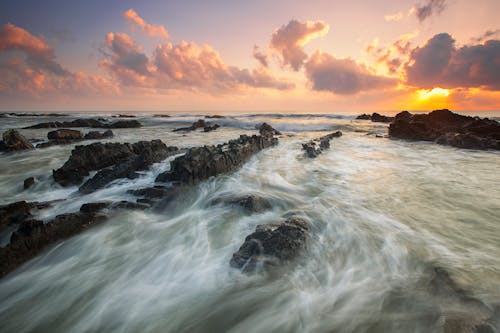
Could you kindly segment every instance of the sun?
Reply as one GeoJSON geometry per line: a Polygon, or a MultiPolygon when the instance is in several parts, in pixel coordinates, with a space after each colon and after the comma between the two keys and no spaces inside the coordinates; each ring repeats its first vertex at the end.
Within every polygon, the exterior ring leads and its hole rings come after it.
{"type": "Polygon", "coordinates": [[[431,89],[421,89],[417,91],[417,95],[419,99],[423,100],[427,100],[435,98],[445,98],[449,96],[451,92],[447,89],[445,89],[438,87],[431,89]]]}
{"type": "Polygon", "coordinates": [[[421,89],[417,90],[413,93],[412,102],[409,103],[410,108],[418,110],[431,110],[451,107],[451,102],[450,98],[453,92],[450,90],[438,87],[430,89],[421,89]]]}

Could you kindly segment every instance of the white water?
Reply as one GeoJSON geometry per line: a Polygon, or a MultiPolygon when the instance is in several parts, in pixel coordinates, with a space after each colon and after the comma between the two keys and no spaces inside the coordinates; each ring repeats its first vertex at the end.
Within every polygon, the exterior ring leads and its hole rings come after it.
{"type": "MultiPolygon", "coordinates": [[[[146,126],[140,129],[116,130],[112,141],[129,142],[159,138],[169,145],[188,146],[223,142],[244,133],[251,134],[256,123],[266,121],[284,132],[278,146],[259,153],[235,173],[206,181],[168,206],[156,210],[117,212],[104,224],[52,247],[16,271],[0,281],[0,331],[6,332],[439,332],[437,324],[424,319],[424,309],[400,302],[396,313],[388,308],[396,290],[412,301],[429,265],[445,267],[462,287],[489,305],[499,303],[500,293],[500,156],[498,152],[462,150],[428,143],[396,141],[365,134],[371,132],[385,134],[387,125],[334,117],[272,117],[260,115],[209,120],[230,126],[208,133],[193,132],[185,136],[170,131],[200,117],[141,118],[146,126]],[[279,271],[269,275],[246,276],[228,266],[231,256],[258,224],[276,222],[291,211],[303,215],[312,223],[312,236],[302,256],[279,271]],[[260,214],[246,215],[234,207],[210,204],[216,197],[257,193],[271,200],[274,209],[260,214]],[[313,160],[302,157],[301,143],[339,129],[345,133],[342,137],[332,140],[332,148],[313,160]]],[[[60,188],[50,179],[51,170],[60,167],[68,157],[73,146],[55,146],[47,149],[0,156],[0,204],[21,200],[38,201],[67,198],[41,214],[46,219],[61,213],[76,211],[82,203],[108,199],[135,199],[125,193],[128,189],[152,185],[156,175],[169,167],[168,160],[158,164],[134,181],[121,181],[87,196],[76,195],[75,188],[60,188]],[[33,175],[40,179],[32,192],[22,191],[22,180],[33,175]]],[[[48,120],[36,117],[0,119],[1,129],[24,126],[48,120]]],[[[28,138],[43,138],[48,130],[22,130],[28,138]]],[[[438,301],[429,296],[424,302],[430,307],[438,301]]]]}

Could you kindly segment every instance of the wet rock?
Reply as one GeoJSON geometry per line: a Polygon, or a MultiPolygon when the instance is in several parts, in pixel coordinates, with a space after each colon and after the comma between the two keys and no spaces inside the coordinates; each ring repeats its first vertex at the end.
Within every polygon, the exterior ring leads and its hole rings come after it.
{"type": "Polygon", "coordinates": [[[428,114],[412,114],[406,111],[399,113],[396,117],[394,121],[389,127],[389,135],[393,138],[412,140],[433,141],[439,144],[449,145],[460,148],[479,149],[500,149],[500,125],[497,121],[486,118],[471,117],[460,115],[446,109],[434,111],[428,114]]]}
{"type": "Polygon", "coordinates": [[[231,140],[227,143],[216,146],[206,146],[189,149],[185,155],[178,157],[172,161],[170,170],[159,175],[156,180],[160,182],[176,181],[182,184],[191,185],[198,183],[213,176],[232,171],[236,169],[253,155],[265,148],[273,146],[278,143],[278,139],[271,136],[258,135],[253,136],[241,135],[237,140],[231,140]]]}
{"type": "Polygon", "coordinates": [[[95,202],[83,204],[80,208],[80,212],[83,213],[96,213],[101,211],[110,207],[113,202],[111,201],[102,201],[100,202],[95,202]]]}
{"type": "Polygon", "coordinates": [[[35,184],[35,178],[33,177],[29,177],[24,180],[23,185],[24,189],[27,189],[31,187],[35,184]]]}
{"type": "MultiPolygon", "coordinates": [[[[60,168],[53,171],[53,176],[55,181],[64,186],[77,185],[82,182],[83,178],[89,175],[89,172],[117,165],[123,162],[128,162],[130,167],[139,168],[143,165],[161,160],[162,156],[167,156],[173,150],[177,149],[174,147],[167,147],[164,143],[159,140],[148,141],[142,141],[134,144],[124,143],[95,143],[83,146],[77,146],[72,150],[71,155],[67,162],[60,168]],[[144,161],[139,160],[144,157],[144,161]]],[[[113,174],[108,172],[102,177],[103,181],[111,178],[113,174]]],[[[124,165],[114,172],[123,174],[124,165]]]]}
{"type": "Polygon", "coordinates": [[[210,119],[221,119],[226,118],[225,116],[219,115],[206,115],[205,118],[210,119]]]}
{"type": "Polygon", "coordinates": [[[325,150],[330,148],[330,140],[334,138],[342,137],[342,132],[338,131],[321,137],[317,139],[312,140],[302,145],[302,147],[305,152],[307,157],[311,158],[315,158],[325,150]]]}
{"type": "Polygon", "coordinates": [[[255,232],[246,237],[244,242],[237,252],[234,253],[230,262],[230,266],[235,268],[240,269],[244,272],[253,272],[261,267],[265,269],[279,265],[284,262],[294,259],[301,251],[305,247],[308,236],[309,228],[308,222],[301,218],[294,216],[281,223],[277,224],[260,225],[256,228],[255,232]]]}
{"type": "Polygon", "coordinates": [[[48,139],[51,140],[79,140],[83,139],[83,134],[81,131],[68,129],[57,129],[59,130],[52,131],[47,134],[48,139]]]}
{"type": "Polygon", "coordinates": [[[215,124],[211,126],[206,126],[202,129],[204,129],[204,132],[209,132],[214,131],[220,127],[218,124],[215,124]]]}
{"type": "Polygon", "coordinates": [[[149,199],[160,198],[166,196],[168,192],[169,192],[167,187],[165,186],[156,186],[152,187],[143,188],[139,189],[126,191],[126,192],[139,197],[144,197],[149,199]]]}
{"type": "Polygon", "coordinates": [[[388,123],[392,122],[395,118],[396,117],[391,117],[382,115],[378,113],[372,113],[372,115],[367,114],[363,114],[356,117],[356,119],[361,120],[370,120],[373,122],[379,122],[388,123]]]}
{"type": "Polygon", "coordinates": [[[98,128],[136,128],[142,126],[140,122],[136,120],[125,120],[117,121],[112,123],[108,123],[105,119],[77,119],[72,121],[58,122],[60,121],[52,122],[47,122],[25,127],[27,129],[53,128],[75,128],[79,127],[98,128]]]}
{"type": "Polygon", "coordinates": [[[162,118],[168,118],[172,117],[170,115],[162,114],[155,114],[152,116],[162,118]]]}
{"type": "Polygon", "coordinates": [[[173,130],[173,132],[184,131],[191,131],[195,130],[199,128],[204,128],[208,126],[204,120],[203,119],[199,119],[190,126],[188,127],[178,128],[173,130]]]}
{"type": "Polygon", "coordinates": [[[3,227],[14,224],[18,224],[22,222],[27,219],[32,217],[31,211],[34,207],[34,205],[25,201],[20,201],[5,205],[0,206],[0,231],[3,227]]]}
{"type": "Polygon", "coordinates": [[[112,116],[114,118],[136,118],[136,116],[134,115],[121,114],[117,114],[112,116]]]}
{"type": "Polygon", "coordinates": [[[270,125],[264,122],[264,123],[261,124],[256,126],[256,129],[258,129],[260,134],[264,136],[270,136],[277,135],[281,135],[281,132],[275,129],[270,125]]]}
{"type": "Polygon", "coordinates": [[[83,184],[79,189],[80,192],[87,194],[104,187],[111,182],[120,178],[126,178],[133,179],[138,177],[139,175],[137,171],[145,170],[154,163],[160,162],[168,157],[177,153],[179,148],[175,147],[167,146],[158,140],[150,142],[139,142],[132,145],[133,153],[129,158],[112,166],[112,167],[101,170],[83,184]]]}
{"type": "Polygon", "coordinates": [[[94,140],[110,138],[114,136],[114,134],[111,130],[107,130],[107,131],[100,133],[102,132],[95,131],[91,131],[85,134],[84,139],[87,140],[94,140]]]}
{"type": "Polygon", "coordinates": [[[11,129],[3,133],[3,141],[0,142],[0,151],[14,151],[34,149],[34,147],[24,136],[14,129],[11,129]]]}
{"type": "Polygon", "coordinates": [[[238,206],[242,208],[249,213],[256,213],[265,211],[271,209],[272,207],[268,200],[262,197],[253,194],[237,198],[217,200],[217,203],[221,201],[228,204],[238,206]]]}

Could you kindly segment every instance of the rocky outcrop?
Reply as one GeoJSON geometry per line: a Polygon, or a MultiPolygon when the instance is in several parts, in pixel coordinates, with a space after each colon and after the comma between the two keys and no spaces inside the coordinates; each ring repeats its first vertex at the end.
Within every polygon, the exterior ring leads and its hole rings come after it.
{"type": "Polygon", "coordinates": [[[436,110],[428,114],[412,114],[407,111],[403,111],[397,115],[394,121],[389,127],[389,136],[393,138],[412,140],[433,141],[439,144],[449,145],[460,148],[479,149],[500,149],[500,123],[486,118],[472,117],[460,115],[446,109],[442,110],[436,110]]]}
{"type": "Polygon", "coordinates": [[[164,182],[169,181],[179,182],[183,184],[192,185],[216,175],[233,171],[236,169],[253,155],[265,148],[278,144],[278,139],[269,134],[267,135],[254,136],[241,135],[237,140],[232,140],[227,143],[216,146],[211,145],[189,149],[185,155],[178,157],[172,161],[170,171],[161,174],[157,177],[156,181],[164,182]]]}
{"type": "Polygon", "coordinates": [[[95,140],[102,139],[111,138],[115,135],[114,134],[111,130],[107,130],[103,132],[102,133],[97,131],[91,131],[85,134],[84,139],[87,140],[95,140]]]}
{"type": "Polygon", "coordinates": [[[81,131],[68,129],[57,129],[59,130],[52,131],[47,134],[48,139],[51,140],[79,140],[83,139],[83,134],[81,131]]]}
{"type": "Polygon", "coordinates": [[[136,120],[122,120],[110,123],[102,119],[77,119],[72,121],[58,122],[60,121],[52,122],[47,122],[34,125],[24,128],[29,129],[54,128],[76,128],[80,127],[97,128],[107,128],[111,129],[116,128],[137,128],[142,126],[140,122],[136,120]]]}
{"type": "Polygon", "coordinates": [[[379,122],[388,123],[392,122],[395,118],[396,117],[385,116],[378,113],[372,113],[372,115],[367,114],[363,114],[356,117],[357,120],[370,120],[373,122],[379,122]]]}
{"type": "Polygon", "coordinates": [[[203,119],[199,119],[190,126],[188,127],[178,128],[173,130],[173,132],[183,131],[187,132],[188,131],[193,131],[200,128],[203,128],[204,132],[208,132],[213,131],[220,127],[218,124],[210,125],[207,124],[203,119]]]}
{"type": "Polygon", "coordinates": [[[24,136],[14,129],[11,129],[3,133],[3,141],[0,141],[0,151],[9,151],[7,152],[14,151],[34,149],[34,147],[24,136]]]}
{"type": "Polygon", "coordinates": [[[302,147],[305,152],[307,157],[311,158],[315,158],[325,150],[330,148],[330,140],[334,138],[342,137],[342,132],[338,131],[321,137],[317,139],[312,140],[302,145],[302,147]]]}
{"type": "Polygon", "coordinates": [[[274,266],[278,266],[284,262],[291,260],[298,256],[302,249],[305,247],[309,231],[309,225],[307,221],[296,216],[292,216],[282,223],[276,224],[259,225],[254,232],[247,237],[237,252],[234,253],[230,262],[230,266],[241,270],[248,273],[256,271],[260,268],[267,269],[274,266]]]}
{"type": "Polygon", "coordinates": [[[113,132],[110,130],[101,133],[97,131],[91,131],[84,135],[81,131],[66,129],[60,129],[48,133],[48,137],[49,141],[37,144],[36,148],[45,148],[50,147],[55,145],[59,145],[70,144],[85,140],[110,138],[113,137],[113,132]]]}
{"type": "Polygon", "coordinates": [[[160,162],[170,156],[178,153],[178,147],[170,147],[163,144],[159,145],[151,145],[146,142],[140,142],[133,145],[134,153],[130,158],[111,167],[101,170],[83,184],[79,189],[80,192],[87,194],[104,187],[111,182],[120,178],[127,178],[131,179],[139,177],[138,171],[145,170],[154,163],[160,162]]]}
{"type": "Polygon", "coordinates": [[[259,130],[259,133],[264,136],[280,135],[283,134],[279,131],[275,129],[270,125],[264,122],[264,123],[261,124],[256,126],[256,129],[259,130]]]}
{"type": "MultiPolygon", "coordinates": [[[[165,157],[171,152],[177,149],[174,147],[167,147],[164,143],[159,140],[148,141],[142,141],[134,144],[124,143],[98,143],[82,146],[76,146],[67,162],[60,168],[53,171],[53,176],[55,181],[64,186],[77,185],[81,183],[84,178],[89,175],[90,171],[95,171],[114,166],[127,161],[133,167],[138,167],[143,166],[152,161],[159,161],[165,157]],[[144,163],[139,160],[144,157],[144,163]]],[[[124,170],[121,169],[116,171],[122,172],[124,170]]],[[[106,175],[105,179],[110,179],[106,175]]]]}

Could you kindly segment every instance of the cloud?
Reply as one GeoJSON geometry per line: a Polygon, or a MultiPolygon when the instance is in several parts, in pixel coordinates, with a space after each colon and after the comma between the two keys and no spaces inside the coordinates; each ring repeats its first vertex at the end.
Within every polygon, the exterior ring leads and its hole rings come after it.
{"type": "Polygon", "coordinates": [[[309,82],[312,86],[312,89],[318,91],[328,91],[337,94],[354,94],[363,91],[393,87],[397,82],[395,79],[372,74],[365,66],[357,64],[355,61],[349,58],[343,59],[338,59],[327,53],[316,51],[305,64],[306,75],[309,82]]]}
{"type": "Polygon", "coordinates": [[[129,9],[123,13],[124,18],[131,23],[138,27],[143,31],[150,37],[158,37],[162,38],[167,39],[169,38],[169,34],[166,28],[162,25],[156,25],[148,24],[143,18],[139,16],[135,10],[129,9]]]}
{"type": "Polygon", "coordinates": [[[265,67],[268,67],[268,58],[267,54],[263,53],[256,44],[255,46],[254,44],[253,53],[253,57],[257,60],[258,60],[261,65],[265,67]]]}
{"type": "Polygon", "coordinates": [[[392,21],[400,21],[404,16],[405,15],[401,12],[397,12],[399,13],[392,14],[388,14],[384,16],[385,21],[389,22],[392,21]]]}
{"type": "Polygon", "coordinates": [[[33,69],[42,70],[46,70],[57,75],[63,75],[68,72],[59,64],[55,60],[54,50],[42,39],[32,35],[26,30],[9,23],[7,23],[0,28],[0,52],[4,53],[11,51],[17,51],[22,52],[25,58],[25,62],[31,65],[33,69]]]}
{"type": "Polygon", "coordinates": [[[434,15],[440,14],[446,7],[446,1],[444,0],[427,0],[427,2],[423,5],[417,5],[415,8],[415,13],[419,21],[422,22],[431,16],[434,15]]]}
{"type": "Polygon", "coordinates": [[[283,66],[289,65],[293,70],[298,71],[302,66],[304,62],[308,57],[303,48],[310,40],[325,35],[329,30],[329,25],[320,20],[316,21],[309,21],[303,22],[293,19],[286,25],[281,26],[280,28],[273,33],[269,47],[280,55],[281,61],[283,66]]]}
{"type": "Polygon", "coordinates": [[[468,45],[456,48],[454,39],[448,33],[442,33],[436,35],[427,41],[424,46],[418,47],[411,52],[411,58],[409,63],[405,66],[407,79],[407,82],[412,85],[429,88],[438,86],[443,88],[466,87],[481,87],[492,90],[500,90],[500,40],[490,40],[482,44],[472,45],[468,45]]]}
{"type": "Polygon", "coordinates": [[[480,43],[486,40],[488,40],[498,36],[500,36],[500,29],[495,29],[497,30],[488,30],[480,36],[470,39],[475,43],[480,43]]]}
{"type": "Polygon", "coordinates": [[[202,88],[208,90],[224,90],[235,89],[240,85],[244,85],[252,87],[258,87],[280,89],[289,89],[293,87],[290,83],[274,78],[269,71],[263,69],[250,71],[246,69],[242,69],[232,66],[227,66],[223,61],[217,51],[208,45],[198,46],[198,44],[182,41],[178,44],[166,43],[158,46],[155,51],[154,56],[154,61],[160,78],[158,83],[164,87],[171,88],[187,87],[190,88],[202,88]]]}

